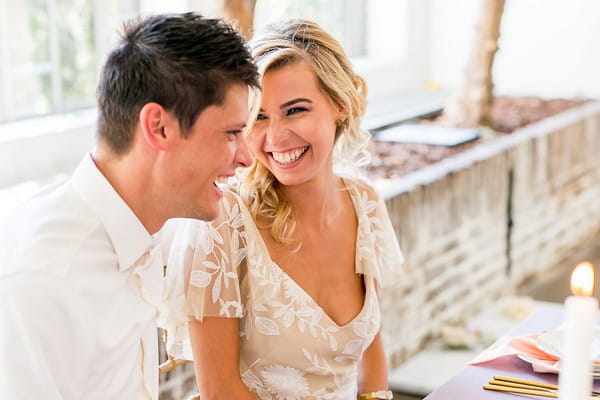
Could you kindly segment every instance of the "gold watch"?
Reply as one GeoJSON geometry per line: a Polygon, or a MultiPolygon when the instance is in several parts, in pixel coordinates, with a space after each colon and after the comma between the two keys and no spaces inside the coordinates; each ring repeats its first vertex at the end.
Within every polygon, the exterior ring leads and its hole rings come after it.
{"type": "Polygon", "coordinates": [[[389,390],[377,390],[379,391],[367,392],[369,393],[364,393],[358,396],[358,400],[378,399],[383,400],[392,400],[393,398],[393,393],[389,390]]]}

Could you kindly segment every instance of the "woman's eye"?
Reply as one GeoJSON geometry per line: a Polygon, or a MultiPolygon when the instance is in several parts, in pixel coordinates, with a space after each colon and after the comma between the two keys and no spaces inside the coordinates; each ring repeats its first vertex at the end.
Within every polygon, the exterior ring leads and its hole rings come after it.
{"type": "Polygon", "coordinates": [[[287,115],[291,115],[306,111],[307,111],[307,109],[303,107],[295,107],[288,109],[287,114],[287,115]]]}
{"type": "Polygon", "coordinates": [[[268,119],[267,118],[264,114],[258,114],[256,119],[257,121],[262,120],[268,119]]]}

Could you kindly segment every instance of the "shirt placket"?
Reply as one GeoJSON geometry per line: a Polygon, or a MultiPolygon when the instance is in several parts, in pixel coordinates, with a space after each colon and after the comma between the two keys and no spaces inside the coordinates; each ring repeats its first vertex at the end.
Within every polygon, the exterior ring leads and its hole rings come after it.
{"type": "MultiPolygon", "coordinates": [[[[140,298],[142,302],[150,306],[154,311],[154,317],[153,322],[159,316],[164,281],[162,270],[162,254],[158,246],[152,246],[136,263],[133,272],[135,276],[140,298]]],[[[140,366],[143,379],[144,388],[149,399],[156,399],[154,394],[158,393],[158,381],[159,381],[157,364],[158,356],[158,338],[156,325],[151,329],[145,329],[140,340],[141,359],[140,366]]]]}

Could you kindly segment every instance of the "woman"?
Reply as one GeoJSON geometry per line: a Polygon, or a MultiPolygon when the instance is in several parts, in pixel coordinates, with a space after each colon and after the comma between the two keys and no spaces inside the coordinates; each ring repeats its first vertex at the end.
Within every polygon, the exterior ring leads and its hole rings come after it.
{"type": "MultiPolygon", "coordinates": [[[[169,278],[171,294],[185,287],[187,296],[178,299],[189,318],[189,331],[201,399],[329,399],[388,398],[386,362],[379,330],[380,318],[377,291],[402,258],[383,202],[371,187],[356,178],[356,164],[365,161],[368,135],[360,130],[359,121],[365,107],[365,82],[352,71],[350,62],[338,42],[311,21],[291,20],[269,28],[251,43],[262,78],[262,94],[255,98],[247,140],[256,160],[250,170],[245,172],[236,191],[225,191],[220,215],[210,226],[189,222],[188,229],[180,229],[169,258],[169,269],[177,272],[169,278]]],[[[175,335],[168,348],[176,356],[182,356],[180,343],[185,341],[185,330],[171,326],[175,335]]]]}

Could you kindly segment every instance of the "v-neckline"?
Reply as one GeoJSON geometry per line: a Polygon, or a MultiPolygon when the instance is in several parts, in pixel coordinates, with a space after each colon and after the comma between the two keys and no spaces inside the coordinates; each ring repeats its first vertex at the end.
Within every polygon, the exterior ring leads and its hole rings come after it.
{"type": "MultiPolygon", "coordinates": [[[[313,297],[280,266],[272,259],[267,246],[257,226],[253,222],[252,226],[259,239],[260,245],[266,256],[268,261],[284,278],[289,280],[294,285],[308,298],[335,327],[342,329],[349,326],[354,322],[361,317],[367,307],[368,301],[370,301],[371,291],[370,289],[371,281],[367,276],[363,274],[363,281],[365,289],[365,294],[362,306],[358,313],[349,321],[345,324],[341,325],[334,320],[313,297]]],[[[361,231],[361,222],[362,218],[358,215],[357,205],[351,188],[343,177],[341,177],[345,189],[350,197],[355,215],[357,220],[357,234],[355,242],[355,254],[354,269],[357,274],[359,258],[358,256],[359,248],[359,235],[361,231]]],[[[245,207],[244,211],[249,219],[254,221],[247,208],[245,207]]]]}
{"type": "Polygon", "coordinates": [[[301,291],[320,312],[338,329],[343,329],[349,326],[361,317],[367,307],[367,305],[370,300],[371,293],[370,286],[370,281],[366,275],[363,275],[363,279],[365,290],[365,294],[362,306],[358,313],[349,321],[345,324],[341,325],[332,318],[313,297],[284,270],[274,261],[271,258],[267,251],[268,261],[278,272],[283,278],[288,280],[301,291]]]}

